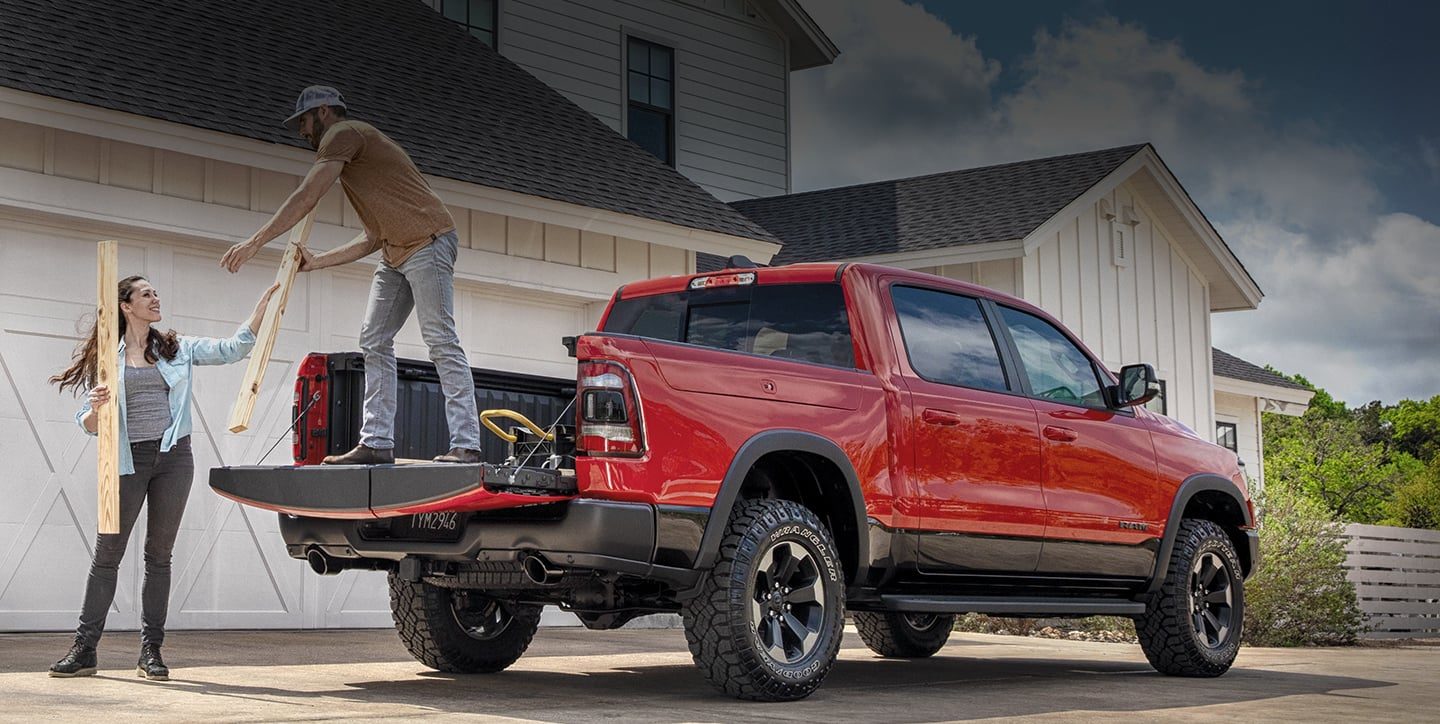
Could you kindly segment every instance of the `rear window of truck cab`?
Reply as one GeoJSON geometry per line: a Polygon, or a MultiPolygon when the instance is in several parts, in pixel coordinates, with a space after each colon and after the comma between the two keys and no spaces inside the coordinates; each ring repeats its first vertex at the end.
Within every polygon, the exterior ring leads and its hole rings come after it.
{"type": "Polygon", "coordinates": [[[852,338],[842,290],[837,283],[722,286],[625,299],[614,302],[602,331],[847,368],[855,367],[852,338]]]}

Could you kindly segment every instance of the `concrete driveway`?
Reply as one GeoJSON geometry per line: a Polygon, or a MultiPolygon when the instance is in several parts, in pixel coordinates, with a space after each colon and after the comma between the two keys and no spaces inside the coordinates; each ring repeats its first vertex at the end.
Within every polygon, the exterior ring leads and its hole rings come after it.
{"type": "Polygon", "coordinates": [[[1217,680],[1184,680],[1154,674],[1136,646],[957,633],[938,657],[920,662],[876,659],[848,629],[840,660],[822,688],[805,702],[761,705],[729,699],[714,692],[695,671],[679,630],[626,630],[607,632],[543,628],[527,655],[504,674],[462,677],[431,672],[409,658],[392,631],[173,632],[164,652],[175,674],[170,683],[148,682],[135,677],[136,633],[114,632],[101,645],[100,676],[80,679],[50,679],[44,669],[68,648],[68,634],[3,634],[0,643],[0,719],[256,721],[421,717],[569,722],[614,721],[741,721],[912,722],[1007,717],[1061,720],[1135,719],[1250,721],[1434,721],[1440,706],[1440,646],[1315,649],[1244,649],[1233,671],[1217,680]]]}

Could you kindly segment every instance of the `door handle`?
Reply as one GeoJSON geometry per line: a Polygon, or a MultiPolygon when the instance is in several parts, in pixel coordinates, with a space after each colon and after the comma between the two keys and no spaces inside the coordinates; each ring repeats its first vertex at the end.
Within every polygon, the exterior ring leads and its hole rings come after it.
{"type": "Polygon", "coordinates": [[[1050,440],[1065,442],[1075,441],[1079,436],[1075,431],[1068,428],[1058,426],[1048,425],[1043,427],[1043,435],[1050,440]]]}
{"type": "Polygon", "coordinates": [[[922,420],[926,423],[943,426],[955,426],[961,424],[962,420],[958,414],[942,410],[934,409],[925,409],[922,414],[922,420]]]}

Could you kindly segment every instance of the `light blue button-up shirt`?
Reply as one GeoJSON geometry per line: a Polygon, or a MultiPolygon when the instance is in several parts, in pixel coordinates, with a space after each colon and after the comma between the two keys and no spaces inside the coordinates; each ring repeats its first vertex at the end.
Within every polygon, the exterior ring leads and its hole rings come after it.
{"type": "MultiPolygon", "coordinates": [[[[161,452],[168,452],[176,442],[191,433],[192,367],[196,365],[219,365],[233,363],[245,358],[257,340],[247,324],[243,324],[233,336],[224,339],[204,337],[180,336],[178,352],[173,360],[158,359],[155,365],[168,385],[171,423],[161,438],[161,452]]],[[[125,342],[122,338],[118,352],[120,374],[111,395],[112,404],[118,404],[120,440],[128,441],[126,422],[126,404],[124,384],[125,342]]],[[[120,444],[119,449],[119,475],[129,475],[135,472],[129,444],[120,444]]],[[[92,409],[87,401],[74,418],[84,430],[83,418],[92,409]]],[[[90,435],[98,434],[85,430],[90,435]]]]}

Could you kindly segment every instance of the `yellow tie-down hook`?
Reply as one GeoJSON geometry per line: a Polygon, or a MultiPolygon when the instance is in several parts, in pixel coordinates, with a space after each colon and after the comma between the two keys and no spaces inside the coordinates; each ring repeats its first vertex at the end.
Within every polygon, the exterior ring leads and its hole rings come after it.
{"type": "Polygon", "coordinates": [[[479,415],[480,422],[488,429],[502,439],[510,443],[516,443],[518,438],[514,435],[503,430],[490,420],[492,418],[507,418],[522,424],[538,437],[547,442],[555,442],[555,435],[544,430],[522,414],[516,411],[507,409],[492,409],[483,411],[479,415]]]}

